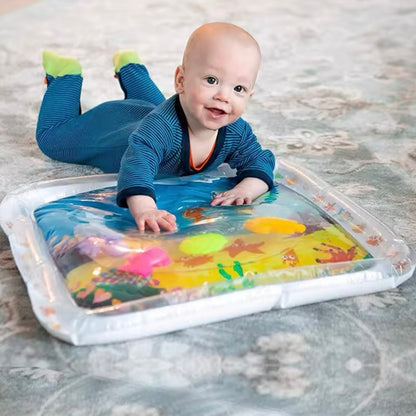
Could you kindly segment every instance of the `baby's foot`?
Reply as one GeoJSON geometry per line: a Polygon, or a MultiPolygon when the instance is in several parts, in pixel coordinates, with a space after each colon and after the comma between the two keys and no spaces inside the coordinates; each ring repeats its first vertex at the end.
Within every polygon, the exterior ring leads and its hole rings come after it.
{"type": "Polygon", "coordinates": [[[54,77],[62,76],[67,75],[80,75],[82,71],[81,64],[75,59],[61,56],[53,53],[47,50],[43,50],[43,66],[45,70],[46,74],[50,75],[54,77]]]}
{"type": "Polygon", "coordinates": [[[118,73],[122,67],[131,63],[139,64],[141,63],[138,54],[133,50],[122,50],[115,52],[113,56],[113,62],[115,73],[118,73]]]}

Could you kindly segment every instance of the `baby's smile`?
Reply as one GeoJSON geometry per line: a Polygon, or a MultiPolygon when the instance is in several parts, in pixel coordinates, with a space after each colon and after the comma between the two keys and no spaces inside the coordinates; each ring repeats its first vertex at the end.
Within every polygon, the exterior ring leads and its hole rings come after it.
{"type": "Polygon", "coordinates": [[[213,117],[218,117],[228,114],[225,111],[219,108],[213,107],[208,108],[206,109],[211,113],[213,117]]]}

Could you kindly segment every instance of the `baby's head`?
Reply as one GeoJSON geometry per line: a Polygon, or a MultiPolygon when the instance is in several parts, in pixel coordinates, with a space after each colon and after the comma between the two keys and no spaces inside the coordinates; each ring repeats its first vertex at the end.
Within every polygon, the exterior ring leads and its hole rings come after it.
{"type": "Polygon", "coordinates": [[[203,128],[215,130],[236,120],[243,113],[248,102],[253,93],[261,58],[260,49],[255,39],[243,29],[233,24],[216,22],[203,25],[192,33],[185,48],[182,64],[175,71],[175,88],[180,97],[181,103],[191,128],[203,128]]]}
{"type": "Polygon", "coordinates": [[[202,26],[195,30],[191,35],[188,41],[184,52],[182,66],[192,65],[194,60],[199,61],[203,58],[207,58],[211,54],[224,54],[224,60],[234,64],[236,71],[242,62],[245,65],[250,65],[251,75],[254,79],[253,84],[257,76],[261,57],[259,45],[252,35],[243,29],[235,25],[228,23],[217,22],[215,23],[209,23],[202,26]]]}

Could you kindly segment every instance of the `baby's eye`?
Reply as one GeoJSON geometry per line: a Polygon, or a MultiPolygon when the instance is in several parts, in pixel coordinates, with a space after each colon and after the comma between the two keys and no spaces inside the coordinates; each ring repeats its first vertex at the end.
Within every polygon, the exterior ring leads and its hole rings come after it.
{"type": "Polygon", "coordinates": [[[245,87],[241,86],[242,85],[238,85],[234,87],[234,91],[238,92],[236,93],[241,93],[245,91],[246,91],[245,87]]]}
{"type": "Polygon", "coordinates": [[[206,78],[207,83],[211,85],[213,85],[217,83],[217,81],[215,77],[210,76],[206,78]]]}

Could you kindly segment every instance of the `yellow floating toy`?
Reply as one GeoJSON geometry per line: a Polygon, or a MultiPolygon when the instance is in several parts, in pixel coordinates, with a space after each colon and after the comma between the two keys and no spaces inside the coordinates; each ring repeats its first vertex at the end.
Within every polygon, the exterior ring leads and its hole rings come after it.
{"type": "Polygon", "coordinates": [[[292,220],[273,217],[257,217],[248,220],[244,223],[244,227],[250,231],[257,233],[264,234],[275,233],[286,234],[303,233],[306,229],[305,225],[292,220]]]}

